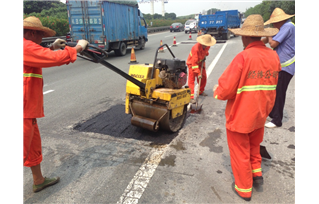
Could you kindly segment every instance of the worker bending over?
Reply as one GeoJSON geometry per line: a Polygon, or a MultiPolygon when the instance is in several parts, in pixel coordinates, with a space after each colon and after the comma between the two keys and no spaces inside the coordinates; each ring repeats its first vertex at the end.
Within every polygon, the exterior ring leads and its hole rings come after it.
{"type": "Polygon", "coordinates": [[[206,66],[205,62],[206,58],[209,54],[208,49],[209,51],[210,47],[217,43],[216,42],[216,41],[211,35],[207,34],[197,37],[197,43],[193,46],[189,55],[186,63],[188,67],[188,85],[191,90],[191,103],[195,103],[194,96],[194,88],[195,78],[197,78],[197,82],[199,82],[199,78],[201,78],[201,83],[200,88],[199,95],[207,96],[207,95],[204,91],[206,85],[207,79],[206,70],[205,72],[206,66]],[[202,71],[202,75],[201,72],[201,67],[203,64],[202,71]]]}
{"type": "Polygon", "coordinates": [[[57,33],[49,28],[43,26],[40,20],[32,15],[23,20],[24,33],[23,44],[24,53],[23,62],[23,98],[24,130],[23,162],[24,166],[31,168],[33,179],[33,191],[36,192],[40,191],[49,186],[55,184],[59,181],[59,177],[51,178],[43,177],[40,165],[43,159],[40,133],[38,127],[36,118],[44,117],[43,102],[43,85],[42,68],[52,67],[72,63],[77,59],[77,53],[78,53],[85,49],[88,43],[86,40],[79,40],[75,48],[65,47],[66,40],[57,39],[50,48],[45,48],[40,45],[43,37],[52,37],[57,33]],[[52,51],[64,47],[66,48],[64,50],[52,51]]]}
{"type": "Polygon", "coordinates": [[[218,80],[218,85],[214,85],[214,98],[221,100],[228,100],[225,111],[227,139],[230,155],[231,165],[235,181],[232,185],[233,191],[246,201],[250,201],[252,194],[252,183],[262,185],[263,181],[261,165],[260,144],[263,140],[265,121],[273,106],[275,101],[276,89],[278,78],[278,74],[281,69],[279,58],[275,51],[269,48],[261,41],[261,37],[266,36],[272,36],[279,32],[277,28],[264,28],[264,23],[261,15],[249,15],[240,29],[228,29],[235,34],[242,36],[242,41],[244,46],[244,50],[235,56],[233,60],[225,70],[218,80]]]}

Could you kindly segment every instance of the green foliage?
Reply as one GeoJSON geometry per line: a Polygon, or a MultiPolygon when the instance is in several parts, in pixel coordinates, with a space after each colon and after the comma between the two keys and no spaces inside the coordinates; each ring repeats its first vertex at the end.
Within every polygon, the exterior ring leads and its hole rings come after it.
{"type": "Polygon", "coordinates": [[[177,19],[188,19],[186,20],[190,19],[194,19],[195,15],[196,14],[189,14],[191,15],[181,16],[177,17],[177,19]]]}
{"type": "Polygon", "coordinates": [[[59,1],[60,0],[41,1],[35,1],[29,0],[31,1],[25,0],[23,2],[24,12],[25,14],[29,14],[35,12],[35,13],[39,13],[43,10],[47,10],[51,8],[53,8],[60,7],[64,5],[66,9],[66,5],[59,1]]]}
{"type": "Polygon", "coordinates": [[[69,33],[69,23],[67,19],[60,18],[49,16],[43,16],[39,13],[32,13],[28,15],[24,15],[24,19],[25,18],[29,16],[33,16],[38,17],[44,27],[47,27],[55,31],[56,31],[56,36],[63,36],[67,34],[68,31],[69,33]]]}
{"type": "MultiPolygon", "coordinates": [[[[295,1],[263,1],[262,3],[255,6],[256,7],[251,7],[245,11],[245,17],[246,17],[252,14],[258,14],[262,15],[264,21],[265,21],[269,20],[270,16],[274,9],[278,7],[279,8],[283,9],[285,12],[285,13],[290,14],[290,15],[295,14],[295,1]]],[[[291,20],[294,22],[295,22],[295,18],[294,16],[291,20]]]]}
{"type": "Polygon", "coordinates": [[[216,8],[212,8],[208,10],[207,13],[208,14],[213,14],[217,11],[221,11],[221,10],[216,8]]]}
{"type": "Polygon", "coordinates": [[[33,16],[39,18],[42,23],[42,25],[56,31],[56,36],[62,36],[66,35],[69,30],[69,25],[67,13],[67,9],[66,4],[62,3],[57,0],[57,2],[55,1],[24,1],[24,20],[26,17],[33,16]]]}

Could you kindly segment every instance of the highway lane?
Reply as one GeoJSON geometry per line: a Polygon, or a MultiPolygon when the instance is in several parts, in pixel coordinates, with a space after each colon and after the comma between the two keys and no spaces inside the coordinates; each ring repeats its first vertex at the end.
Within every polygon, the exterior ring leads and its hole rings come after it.
{"type": "MultiPolygon", "coordinates": [[[[203,104],[204,109],[201,115],[191,115],[187,120],[183,129],[176,134],[169,134],[165,132],[153,133],[130,125],[130,116],[124,113],[124,105],[126,80],[100,64],[95,64],[79,58],[75,63],[53,68],[43,69],[44,82],[45,118],[38,120],[42,138],[44,159],[42,163],[43,172],[45,176],[61,176],[61,183],[36,194],[32,193],[32,180],[29,168],[24,168],[24,203],[51,203],[55,202],[64,203],[115,203],[127,199],[132,202],[149,203],[236,203],[242,201],[231,190],[232,176],[226,139],[224,114],[225,102],[214,100],[212,89],[218,78],[236,54],[242,50],[241,37],[231,38],[226,44],[217,44],[210,49],[210,54],[207,58],[207,66],[215,64],[208,79],[207,88],[208,96],[200,100],[203,104]],[[146,162],[146,157],[150,159],[152,166],[146,162]],[[216,59],[219,53],[221,58],[216,59]]],[[[288,91],[288,102],[283,128],[272,130],[266,130],[264,143],[275,157],[271,163],[267,161],[263,163],[265,182],[264,192],[254,192],[252,201],[258,203],[269,203],[294,202],[294,148],[294,129],[294,77],[288,91]]],[[[174,35],[179,46],[171,48],[178,59],[186,59],[193,44],[188,39],[188,35],[183,32],[177,33],[164,32],[150,35],[145,50],[136,50],[137,61],[141,63],[153,63],[156,49],[161,40],[169,45],[173,43],[174,35]]],[[[123,57],[117,57],[111,52],[108,61],[125,72],[129,71],[130,51],[123,57]]],[[[164,53],[159,53],[159,57],[170,58],[170,53],[166,49],[164,53]]],[[[194,42],[196,35],[192,35],[194,42]]]]}

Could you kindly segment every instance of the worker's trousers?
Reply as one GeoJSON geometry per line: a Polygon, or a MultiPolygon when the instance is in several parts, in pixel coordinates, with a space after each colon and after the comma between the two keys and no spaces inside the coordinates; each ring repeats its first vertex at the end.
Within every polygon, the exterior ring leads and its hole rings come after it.
{"type": "Polygon", "coordinates": [[[288,88],[288,86],[293,76],[287,72],[283,71],[280,71],[278,75],[278,81],[276,89],[276,97],[274,106],[272,110],[269,115],[272,119],[272,121],[271,122],[277,126],[280,127],[282,126],[283,113],[285,102],[286,96],[286,92],[288,88]]]}
{"type": "Polygon", "coordinates": [[[230,155],[231,165],[235,181],[235,189],[241,197],[245,197],[247,198],[251,197],[253,181],[253,177],[262,176],[261,165],[260,144],[262,142],[264,133],[264,127],[263,127],[250,133],[245,134],[243,133],[233,132],[227,129],[227,138],[230,155]]]}
{"type": "Polygon", "coordinates": [[[37,124],[37,120],[34,118],[24,118],[24,130],[23,128],[24,133],[23,156],[23,160],[24,166],[29,167],[35,166],[41,163],[42,159],[42,152],[41,139],[39,129],[37,124]]]}
{"type": "MultiPolygon", "coordinates": [[[[197,79],[197,83],[199,83],[198,74],[194,72],[192,68],[189,68],[188,71],[188,85],[191,90],[191,99],[194,99],[194,92],[195,82],[195,78],[197,79]]],[[[207,79],[206,71],[204,67],[203,66],[202,75],[201,84],[199,94],[201,95],[204,91],[206,85],[207,79]]]]}

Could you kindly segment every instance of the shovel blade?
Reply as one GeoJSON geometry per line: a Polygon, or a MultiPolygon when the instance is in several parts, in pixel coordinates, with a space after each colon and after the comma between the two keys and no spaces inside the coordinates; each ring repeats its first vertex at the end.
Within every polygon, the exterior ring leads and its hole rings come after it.
{"type": "Polygon", "coordinates": [[[190,109],[190,113],[199,114],[201,113],[202,108],[202,104],[200,105],[199,106],[196,102],[195,104],[191,104],[190,109]]]}
{"type": "Polygon", "coordinates": [[[266,149],[266,147],[261,145],[260,146],[260,154],[262,158],[271,159],[271,157],[266,149]]]}

